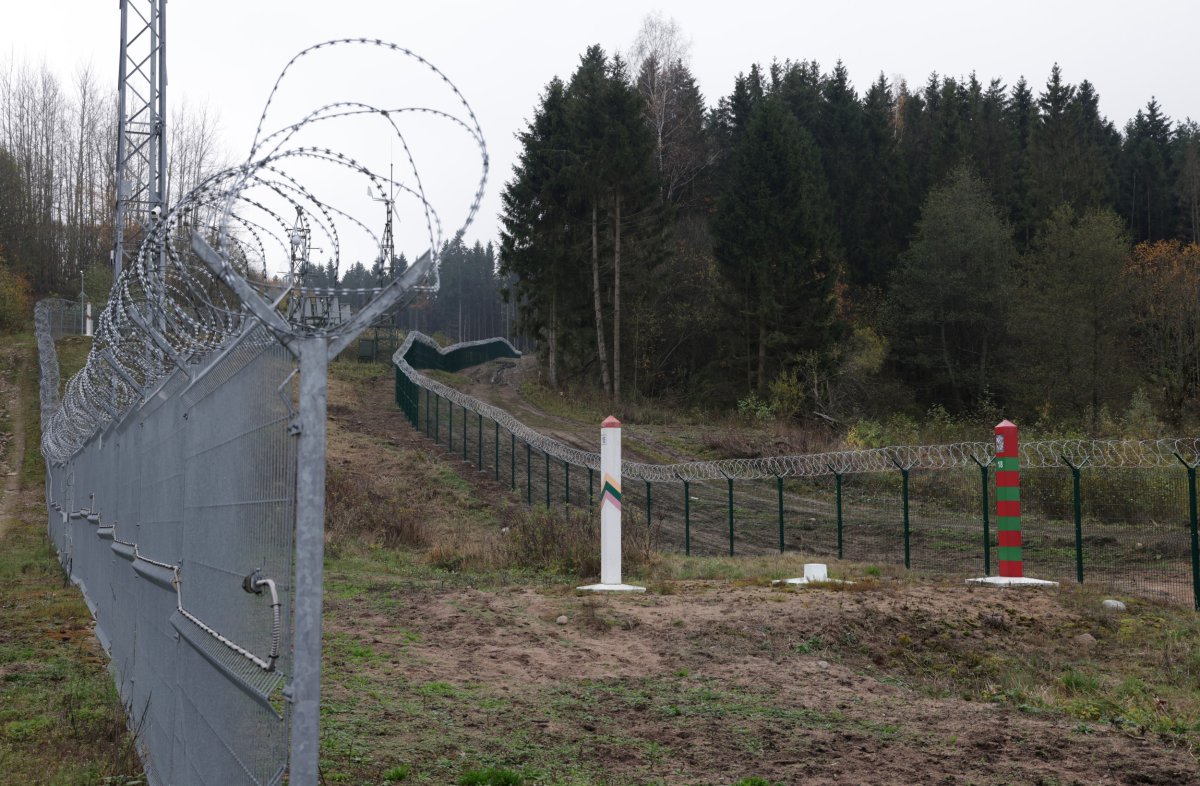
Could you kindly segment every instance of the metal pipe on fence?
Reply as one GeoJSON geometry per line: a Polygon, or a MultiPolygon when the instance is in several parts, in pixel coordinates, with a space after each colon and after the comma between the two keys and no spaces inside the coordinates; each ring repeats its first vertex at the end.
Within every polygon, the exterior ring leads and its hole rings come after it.
{"type": "Polygon", "coordinates": [[[526,449],[527,491],[527,505],[532,507],[532,497],[531,452],[531,445],[527,442],[525,443],[526,449]]]}
{"type": "Polygon", "coordinates": [[[462,442],[463,454],[463,459],[464,463],[468,463],[468,439],[469,441],[468,411],[467,407],[464,403],[463,408],[462,428],[463,434],[462,442]]]}
{"type": "Polygon", "coordinates": [[[454,406],[453,402],[448,400],[448,416],[447,433],[448,437],[447,444],[447,448],[448,452],[453,453],[454,448],[453,443],[453,410],[454,406]]]}
{"type": "Polygon", "coordinates": [[[478,467],[481,472],[483,469],[483,463],[484,459],[482,437],[482,427],[483,417],[481,413],[478,413],[477,456],[478,467]]]}
{"type": "Polygon", "coordinates": [[[515,445],[516,441],[514,433],[510,431],[510,469],[511,491],[516,492],[517,488],[515,470],[516,472],[515,445]]]}
{"type": "Polygon", "coordinates": [[[1062,461],[1071,469],[1073,484],[1073,507],[1075,550],[1076,574],[1078,584],[1084,583],[1084,569],[1082,523],[1081,492],[1081,469],[1087,463],[1086,459],[1078,465],[1073,464],[1066,456],[1061,456],[1062,461]]]}
{"type": "Polygon", "coordinates": [[[493,421],[494,425],[494,446],[495,450],[494,455],[494,478],[497,483],[500,479],[499,450],[499,424],[497,421],[493,421]]]}
{"type": "Polygon", "coordinates": [[[647,523],[648,529],[651,525],[652,519],[652,488],[651,481],[647,480],[645,481],[646,491],[646,501],[647,523]]]}
{"type": "Polygon", "coordinates": [[[550,467],[550,457],[548,452],[543,451],[545,462],[545,504],[548,510],[551,506],[551,490],[550,467]]]}
{"type": "Polygon", "coordinates": [[[589,507],[594,506],[594,499],[593,476],[594,470],[590,467],[588,467],[588,497],[589,507]]]}
{"type": "Polygon", "coordinates": [[[564,460],[563,462],[564,468],[564,503],[569,506],[571,501],[570,498],[570,463],[564,460]]]}
{"type": "Polygon", "coordinates": [[[440,444],[440,395],[435,393],[434,425],[434,429],[433,433],[435,444],[440,444]]]}

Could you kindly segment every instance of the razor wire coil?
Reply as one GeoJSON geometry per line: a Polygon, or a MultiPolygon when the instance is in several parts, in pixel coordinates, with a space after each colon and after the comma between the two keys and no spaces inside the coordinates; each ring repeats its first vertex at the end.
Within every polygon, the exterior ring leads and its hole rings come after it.
{"type": "MultiPolygon", "coordinates": [[[[82,369],[69,380],[59,397],[60,382],[44,369],[43,384],[54,388],[43,396],[43,454],[53,463],[65,463],[90,439],[139,402],[177,367],[186,371],[240,334],[250,315],[226,279],[239,276],[275,306],[288,298],[350,294],[378,297],[387,287],[344,290],[306,286],[303,273],[292,266],[288,278],[272,280],[269,265],[289,255],[296,214],[304,217],[305,227],[326,246],[334,271],[342,269],[344,233],[351,232],[382,248],[378,233],[289,168],[304,161],[325,167],[339,177],[366,181],[369,193],[395,191],[396,197],[414,201],[426,235],[427,249],[413,264],[419,276],[415,291],[437,290],[439,253],[446,239],[443,219],[433,204],[402,121],[409,117],[426,117],[458,127],[479,150],[481,173],[458,233],[470,226],[481,204],[490,164],[486,143],[474,111],[454,83],[434,65],[411,50],[378,39],[346,38],[319,43],[296,54],[278,74],[259,119],[249,153],[242,163],[209,176],[146,227],[135,257],[112,287],[108,302],[97,316],[93,345],[82,369]],[[454,110],[389,102],[378,106],[360,101],[333,101],[273,127],[281,88],[299,61],[354,47],[366,47],[413,62],[432,73],[436,83],[448,90],[454,110]],[[402,153],[408,174],[379,173],[345,150],[315,137],[332,122],[350,118],[381,119],[402,153]],[[226,269],[214,274],[189,245],[194,233],[213,243],[227,261],[226,269]]],[[[322,331],[293,318],[288,326],[297,335],[322,331]]],[[[50,319],[49,305],[37,309],[43,323],[50,319]]]]}
{"type": "MultiPolygon", "coordinates": [[[[798,478],[896,471],[898,467],[910,470],[950,470],[990,464],[996,455],[993,442],[964,442],[942,445],[898,446],[797,455],[698,461],[669,464],[656,464],[622,461],[622,477],[653,482],[723,480],[757,480],[775,478],[798,478]]],[[[1057,439],[1022,442],[1019,447],[1021,469],[1062,467],[1065,462],[1097,468],[1129,468],[1146,469],[1178,466],[1179,457],[1193,461],[1200,457],[1200,437],[1139,440],[1103,439],[1057,439]]],[[[444,348],[428,336],[415,331],[410,333],[392,358],[395,365],[410,382],[464,408],[495,421],[528,445],[557,460],[592,469],[600,469],[600,454],[568,446],[529,427],[505,411],[423,375],[408,362],[407,353],[418,343],[444,356],[461,349],[501,342],[512,348],[504,338],[460,343],[444,348]]]]}

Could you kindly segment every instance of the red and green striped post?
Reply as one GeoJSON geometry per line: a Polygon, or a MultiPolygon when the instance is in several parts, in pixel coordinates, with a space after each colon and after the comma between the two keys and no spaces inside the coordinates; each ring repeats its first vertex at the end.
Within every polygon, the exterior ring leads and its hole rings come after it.
{"type": "Polygon", "coordinates": [[[996,426],[994,430],[996,445],[996,504],[999,556],[999,576],[1007,578],[1019,578],[1024,576],[1022,553],[1019,456],[1018,451],[1018,430],[1016,425],[1006,419],[996,426]]]}

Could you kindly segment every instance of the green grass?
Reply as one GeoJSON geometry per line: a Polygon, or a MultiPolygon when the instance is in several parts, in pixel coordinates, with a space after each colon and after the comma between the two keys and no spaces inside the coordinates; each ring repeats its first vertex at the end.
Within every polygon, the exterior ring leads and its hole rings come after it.
{"type": "MultiPolygon", "coordinates": [[[[89,784],[142,783],[140,763],[125,724],[125,713],[105,666],[106,660],[91,634],[91,618],[76,588],[64,585],[63,576],[44,534],[44,510],[40,497],[27,509],[18,509],[0,548],[0,770],[6,783],[89,784]]],[[[25,400],[27,453],[22,464],[21,480],[23,488],[40,488],[45,467],[35,450],[38,440],[36,362],[30,337],[17,337],[21,352],[19,365],[0,369],[0,373],[16,376],[25,400]]],[[[78,364],[86,350],[85,341],[74,340],[66,362],[78,364]]]]}

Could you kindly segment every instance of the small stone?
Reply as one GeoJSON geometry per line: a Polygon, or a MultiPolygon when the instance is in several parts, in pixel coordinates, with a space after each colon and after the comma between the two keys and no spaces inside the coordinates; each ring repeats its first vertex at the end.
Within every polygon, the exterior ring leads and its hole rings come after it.
{"type": "Polygon", "coordinates": [[[817,665],[820,669],[827,670],[830,665],[827,661],[821,660],[817,662],[817,665]]]}
{"type": "Polygon", "coordinates": [[[1113,599],[1106,599],[1101,603],[1103,610],[1111,612],[1123,613],[1127,611],[1126,605],[1121,601],[1113,599]]]}
{"type": "Polygon", "coordinates": [[[556,624],[561,625],[565,625],[568,621],[568,617],[565,615],[561,615],[556,618],[556,624]]]}
{"type": "Polygon", "coordinates": [[[1072,641],[1077,645],[1084,648],[1090,648],[1096,644],[1096,639],[1089,633],[1083,633],[1073,637],[1072,641]]]}

